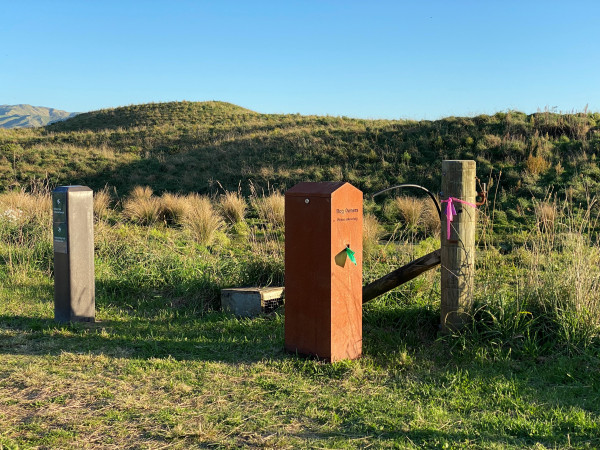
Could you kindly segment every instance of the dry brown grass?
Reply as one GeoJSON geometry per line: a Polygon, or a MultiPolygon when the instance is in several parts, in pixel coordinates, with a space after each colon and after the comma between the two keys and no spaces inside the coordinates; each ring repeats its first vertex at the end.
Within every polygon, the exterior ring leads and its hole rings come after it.
{"type": "Polygon", "coordinates": [[[258,216],[261,220],[274,226],[281,226],[284,224],[285,216],[285,198],[280,192],[273,192],[271,195],[258,197],[258,196],[253,197],[251,201],[252,205],[256,211],[258,216]]]}
{"type": "Polygon", "coordinates": [[[51,220],[52,203],[49,191],[34,193],[29,193],[22,191],[9,191],[0,195],[0,213],[5,219],[18,223],[23,223],[29,221],[35,221],[41,223],[45,223],[51,220]]]}
{"type": "Polygon", "coordinates": [[[183,226],[197,243],[207,246],[212,244],[217,234],[224,226],[224,222],[208,197],[195,194],[191,194],[186,197],[189,207],[183,219],[183,226]]]}
{"type": "Polygon", "coordinates": [[[226,192],[221,198],[220,203],[220,207],[224,217],[229,223],[234,224],[238,223],[244,220],[247,208],[247,202],[239,192],[226,192]]]}
{"type": "Polygon", "coordinates": [[[148,186],[135,186],[130,195],[131,198],[139,198],[150,199],[153,195],[153,189],[148,186]]]}
{"type": "Polygon", "coordinates": [[[108,215],[110,210],[111,204],[111,197],[107,186],[101,190],[94,192],[93,203],[93,208],[94,214],[97,219],[105,219],[108,215]]]}
{"type": "Polygon", "coordinates": [[[182,224],[191,207],[190,203],[187,198],[176,194],[165,193],[161,196],[159,201],[160,205],[160,217],[166,222],[170,224],[182,224]]]}
{"type": "Polygon", "coordinates": [[[371,253],[376,249],[379,242],[383,234],[383,229],[376,216],[370,213],[365,213],[363,219],[363,252],[367,255],[371,253]]]}
{"type": "Polygon", "coordinates": [[[415,229],[421,224],[425,207],[425,200],[406,196],[395,197],[395,204],[398,209],[399,213],[405,224],[408,228],[415,229]]]}
{"type": "Polygon", "coordinates": [[[424,210],[422,214],[422,222],[427,232],[428,232],[434,235],[439,235],[441,228],[440,216],[433,202],[428,199],[425,202],[424,210]]]}
{"type": "Polygon", "coordinates": [[[551,202],[546,201],[535,204],[535,214],[538,226],[542,231],[549,232],[554,230],[558,212],[556,202],[551,202]]]}
{"type": "Polygon", "coordinates": [[[161,217],[161,203],[159,199],[153,196],[153,192],[151,188],[147,187],[136,186],[129,197],[124,201],[123,208],[123,213],[126,218],[136,223],[143,225],[148,225],[156,223],[161,217]]]}

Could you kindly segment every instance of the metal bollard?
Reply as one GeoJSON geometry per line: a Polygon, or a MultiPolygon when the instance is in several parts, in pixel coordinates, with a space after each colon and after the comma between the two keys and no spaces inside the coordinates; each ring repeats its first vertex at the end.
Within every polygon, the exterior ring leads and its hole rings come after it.
{"type": "Polygon", "coordinates": [[[86,321],[93,322],[95,318],[94,244],[93,235],[93,193],[90,188],[83,186],[59,186],[52,192],[53,218],[54,267],[55,287],[54,291],[55,321],[63,323],[73,321],[86,321]]]}

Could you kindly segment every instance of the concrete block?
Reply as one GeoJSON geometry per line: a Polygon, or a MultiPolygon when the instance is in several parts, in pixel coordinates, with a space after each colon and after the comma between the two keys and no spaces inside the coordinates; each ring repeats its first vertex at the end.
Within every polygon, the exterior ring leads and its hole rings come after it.
{"type": "Polygon", "coordinates": [[[284,287],[267,287],[263,288],[253,287],[237,288],[223,289],[221,292],[221,305],[223,310],[242,317],[253,317],[273,311],[283,303],[283,299],[284,287]]]}

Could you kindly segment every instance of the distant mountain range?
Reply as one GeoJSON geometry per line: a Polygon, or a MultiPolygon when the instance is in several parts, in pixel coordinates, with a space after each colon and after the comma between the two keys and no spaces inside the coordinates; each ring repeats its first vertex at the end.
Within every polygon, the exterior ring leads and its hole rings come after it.
{"type": "Polygon", "coordinates": [[[21,105],[0,105],[0,128],[27,128],[43,126],[55,122],[65,120],[80,113],[72,113],[52,108],[31,106],[32,105],[19,104],[21,105]]]}

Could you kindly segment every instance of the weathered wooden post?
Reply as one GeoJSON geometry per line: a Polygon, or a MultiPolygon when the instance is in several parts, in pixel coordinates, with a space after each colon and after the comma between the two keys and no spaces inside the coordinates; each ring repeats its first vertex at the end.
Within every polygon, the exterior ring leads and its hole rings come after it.
{"type": "Polygon", "coordinates": [[[470,312],[473,301],[474,268],[475,256],[476,200],[476,165],[474,160],[447,160],[442,162],[442,193],[441,260],[441,326],[442,332],[458,329],[465,323],[466,315],[470,312]]]}

